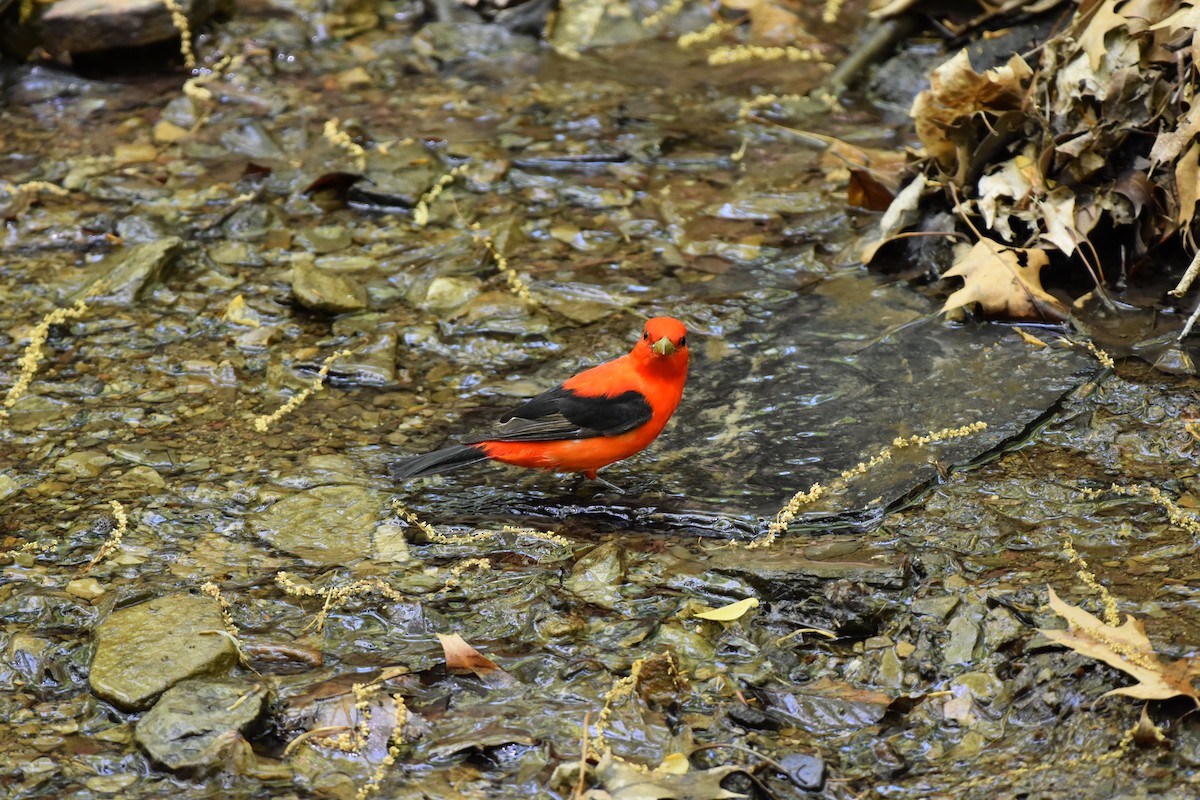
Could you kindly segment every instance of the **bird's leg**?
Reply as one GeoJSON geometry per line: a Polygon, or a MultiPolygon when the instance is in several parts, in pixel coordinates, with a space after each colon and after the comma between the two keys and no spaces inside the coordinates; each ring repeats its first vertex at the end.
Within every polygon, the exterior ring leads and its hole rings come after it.
{"type": "Polygon", "coordinates": [[[625,495],[625,490],[618,486],[603,478],[599,477],[596,471],[592,470],[593,471],[586,471],[583,473],[585,477],[600,484],[610,490],[618,494],[625,495]]]}

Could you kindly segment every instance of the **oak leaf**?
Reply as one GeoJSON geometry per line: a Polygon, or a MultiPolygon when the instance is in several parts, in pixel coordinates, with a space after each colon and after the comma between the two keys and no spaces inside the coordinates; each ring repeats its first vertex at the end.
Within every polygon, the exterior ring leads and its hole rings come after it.
{"type": "Polygon", "coordinates": [[[1095,9],[1090,18],[1083,18],[1083,28],[1077,31],[1077,41],[1082,50],[1087,54],[1093,71],[1099,70],[1108,50],[1105,43],[1105,38],[1110,32],[1128,26],[1128,18],[1115,10],[1120,0],[1103,0],[1095,9]]]}
{"type": "Polygon", "coordinates": [[[993,241],[985,239],[978,242],[945,273],[943,277],[962,277],[965,285],[947,298],[942,311],[947,311],[977,302],[986,315],[1019,320],[1066,320],[1068,312],[1061,302],[1046,292],[1040,282],[1040,269],[1049,263],[1048,255],[1043,250],[1005,247],[993,241]]]}
{"type": "Polygon", "coordinates": [[[1069,624],[1067,629],[1039,629],[1041,633],[1053,642],[1063,645],[1082,655],[1099,660],[1130,675],[1138,681],[1136,685],[1114,689],[1104,695],[1120,694],[1141,699],[1167,699],[1179,696],[1189,697],[1200,707],[1200,696],[1191,680],[1200,673],[1200,660],[1193,658],[1164,661],[1154,650],[1141,622],[1128,615],[1124,624],[1118,627],[1108,625],[1085,610],[1065,602],[1050,587],[1048,591],[1050,607],[1069,624]]]}

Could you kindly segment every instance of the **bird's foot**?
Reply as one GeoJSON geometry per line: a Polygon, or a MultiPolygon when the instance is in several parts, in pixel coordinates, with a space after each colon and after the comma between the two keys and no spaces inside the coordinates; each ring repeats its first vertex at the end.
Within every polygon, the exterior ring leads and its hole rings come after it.
{"type": "Polygon", "coordinates": [[[589,473],[582,473],[586,479],[599,484],[606,489],[614,493],[622,495],[626,494],[625,490],[619,486],[599,476],[593,472],[589,473]]]}

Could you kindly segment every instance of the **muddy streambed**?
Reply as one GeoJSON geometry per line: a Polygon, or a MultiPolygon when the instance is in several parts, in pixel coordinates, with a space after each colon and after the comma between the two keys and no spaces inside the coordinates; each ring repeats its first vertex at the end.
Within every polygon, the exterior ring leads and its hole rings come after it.
{"type": "MultiPolygon", "coordinates": [[[[700,56],[655,39],[566,60],[527,38],[443,25],[403,36],[374,30],[328,46],[307,44],[301,27],[281,18],[231,22],[206,44],[236,57],[195,96],[181,93],[179,78],[81,77],[47,67],[10,67],[4,76],[0,376],[7,391],[45,314],[83,300],[77,313],[47,327],[35,377],[0,426],[3,567],[0,591],[0,790],[9,797],[575,797],[930,797],[1199,797],[1200,725],[1186,703],[1101,696],[1131,678],[1047,641],[1036,629],[1062,625],[1046,605],[1047,589],[1095,611],[1098,597],[1077,574],[1083,561],[1167,657],[1191,655],[1198,639],[1194,532],[1196,383],[1128,362],[1111,369],[1059,329],[1035,330],[945,321],[936,299],[863,271],[856,253],[871,218],[845,209],[844,176],[783,129],[737,122],[738,107],[756,91],[804,92],[822,77],[819,65],[708,67],[700,56]],[[623,495],[569,477],[490,466],[400,485],[387,476],[390,459],[436,447],[583,367],[626,351],[647,316],[664,312],[689,325],[692,374],[678,415],[652,448],[605,471],[623,495]],[[986,422],[965,437],[906,449],[841,485],[836,477],[903,437],[986,422]],[[767,546],[754,548],[789,498],[815,484],[836,485],[767,546]],[[321,390],[260,431],[253,425],[310,387],[326,359],[342,349],[321,390]],[[1113,484],[1158,487],[1182,509],[1174,519],[1151,495],[1105,492],[1113,484]],[[1128,735],[1144,712],[1167,736],[1128,735]],[[696,615],[750,597],[758,602],[710,619],[696,615]],[[454,651],[454,634],[487,657],[454,651]],[[41,180],[68,192],[17,188],[41,180]]],[[[906,131],[857,106],[805,120],[806,127],[867,146],[901,148],[906,131]]]]}

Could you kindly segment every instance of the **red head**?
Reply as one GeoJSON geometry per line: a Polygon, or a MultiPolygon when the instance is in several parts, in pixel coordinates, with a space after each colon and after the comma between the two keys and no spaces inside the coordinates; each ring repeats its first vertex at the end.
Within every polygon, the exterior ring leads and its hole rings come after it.
{"type": "Polygon", "coordinates": [[[656,317],[647,321],[640,341],[635,346],[631,354],[638,361],[648,366],[660,369],[686,370],[688,355],[685,326],[678,320],[670,317],[656,317]]]}

